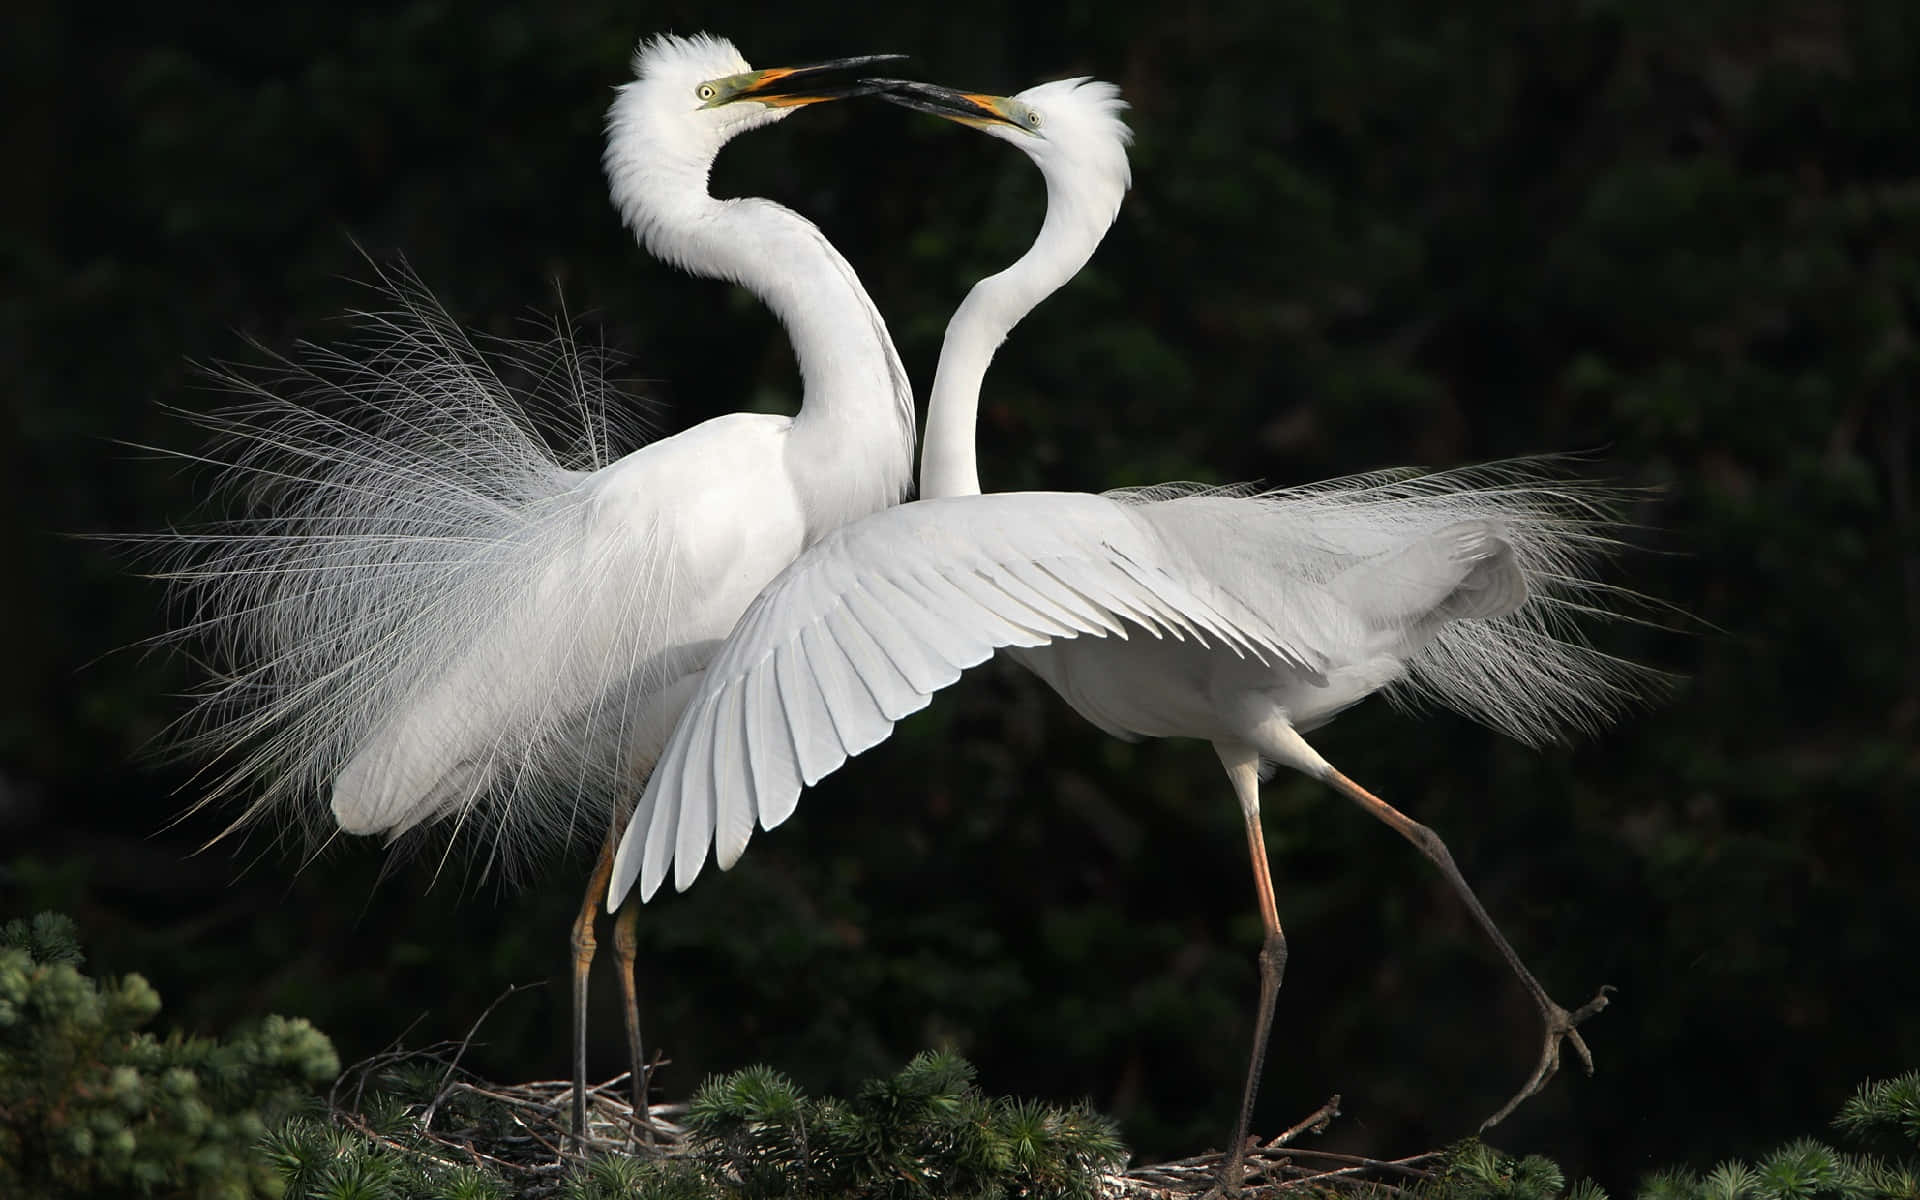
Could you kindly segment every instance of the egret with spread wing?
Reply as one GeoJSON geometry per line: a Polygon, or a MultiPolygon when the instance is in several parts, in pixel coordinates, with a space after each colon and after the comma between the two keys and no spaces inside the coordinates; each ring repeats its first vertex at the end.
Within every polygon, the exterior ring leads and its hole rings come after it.
{"type": "MultiPolygon", "coordinates": [[[[754,71],[727,40],[702,35],[645,40],[609,112],[604,165],[615,207],[649,252],[687,271],[747,286],[775,312],[790,334],[805,390],[795,417],[741,412],[713,419],[609,462],[598,452],[577,463],[554,456],[465,335],[419,291],[404,291],[399,312],[371,318],[370,342],[291,368],[296,390],[256,384],[250,405],[209,419],[227,438],[227,484],[261,502],[251,520],[186,538],[179,571],[196,623],[224,659],[225,685],[203,705],[204,743],[230,757],[218,794],[265,781],[238,825],[271,814],[354,833],[394,836],[445,819],[506,853],[597,821],[606,841],[574,931],[574,1127],[583,1125],[585,981],[594,949],[593,924],[622,814],[618,797],[646,772],[706,659],[764,583],[830,529],[899,501],[912,481],[913,395],[885,324],[849,265],[810,221],[764,198],[714,199],[708,171],[725,143],[812,103],[869,90],[851,72],[892,55],[754,71]]],[[[644,1116],[630,917],[615,924],[638,1110],[644,1116]]],[[[570,402],[589,400],[601,384],[576,356],[554,359],[570,402]]]]}
{"type": "Polygon", "coordinates": [[[1383,473],[1264,494],[1172,487],[1096,496],[1026,493],[979,496],[973,437],[981,381],[995,348],[1019,319],[1081,268],[1115,217],[1128,182],[1122,106],[1112,85],[1075,79],[1000,98],[892,81],[888,98],[978,127],[1026,151],[1047,179],[1048,211],[1036,244],[1017,264],[975,286],[950,323],[932,394],[922,465],[923,499],[836,530],[780,575],[755,601],[711,665],[661,758],[616,856],[610,904],[635,884],[650,897],[672,864],[677,888],[693,881],[711,844],[723,870],[740,856],[756,822],[770,829],[792,813],[800,790],[875,743],[965,669],[1006,646],[1094,724],[1122,738],[1193,736],[1213,743],[1243,812],[1265,937],[1254,1048],[1223,1184],[1237,1188],[1245,1136],[1286,953],[1259,823],[1258,782],[1277,764],[1323,780],[1405,836],[1439,866],[1536,1001],[1547,1029],[1534,1077],[1488,1123],[1499,1120],[1554,1073],[1563,1037],[1588,1058],[1575,1026],[1605,1003],[1603,995],[1571,1014],[1547,997],[1484,911],[1437,836],[1335,771],[1301,736],[1378,690],[1427,696],[1531,744],[1602,719],[1634,693],[1632,671],[1568,637],[1568,618],[1597,607],[1606,590],[1589,579],[1590,560],[1608,546],[1599,491],[1559,482],[1524,462],[1446,474],[1383,473]]]}

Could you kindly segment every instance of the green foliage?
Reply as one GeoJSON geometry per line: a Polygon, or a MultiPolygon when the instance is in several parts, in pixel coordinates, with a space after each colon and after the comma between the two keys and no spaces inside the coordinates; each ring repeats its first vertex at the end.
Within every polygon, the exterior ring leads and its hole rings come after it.
{"type": "Polygon", "coordinates": [[[1899,1195],[1876,1188],[1870,1162],[1846,1156],[1815,1140],[1801,1139],[1782,1147],[1754,1164],[1732,1160],[1721,1163],[1703,1177],[1686,1169],[1668,1169],[1651,1175],[1639,1192],[1639,1200],[1866,1200],[1899,1195]]]}
{"type": "Polygon", "coordinates": [[[391,1122],[382,1130],[363,1112],[366,1122],[358,1128],[310,1115],[297,1115],[284,1121],[261,1141],[262,1153],[289,1200],[508,1200],[516,1193],[499,1172],[487,1166],[447,1161],[430,1142],[419,1136],[417,1123],[391,1122]]]}
{"type": "Polygon", "coordinates": [[[1551,1160],[1536,1154],[1517,1159],[1502,1154],[1491,1146],[1472,1138],[1448,1149],[1443,1167],[1436,1177],[1422,1183],[1416,1192],[1427,1200],[1607,1200],[1607,1193],[1591,1180],[1578,1181],[1569,1191],[1562,1169],[1551,1160]]]}
{"type": "Polygon", "coordinates": [[[1920,1071],[1910,1071],[1897,1077],[1864,1083],[1845,1104],[1834,1120],[1836,1128],[1862,1142],[1882,1141],[1920,1150],[1920,1071]]]}
{"type": "Polygon", "coordinates": [[[622,1156],[610,1156],[595,1159],[570,1173],[561,1190],[561,1200],[711,1200],[721,1194],[700,1165],[684,1160],[644,1161],[622,1156]]]}
{"type": "MultiPolygon", "coordinates": [[[[848,1100],[810,1098],[770,1067],[753,1067],[706,1083],[689,1107],[690,1141],[665,1159],[601,1155],[571,1165],[557,1189],[563,1200],[758,1200],[771,1197],[990,1200],[1016,1196],[1073,1200],[1096,1196],[1100,1173],[1119,1168],[1126,1156],[1110,1122],[1083,1107],[1061,1108],[982,1095],[970,1065],[951,1053],[925,1053],[892,1077],[868,1081],[848,1100]]],[[[540,1174],[519,1186],[492,1166],[451,1165],[459,1153],[421,1127],[422,1104],[407,1101],[401,1070],[382,1071],[356,1112],[328,1121],[305,1115],[292,1116],[264,1140],[265,1157],[291,1200],[341,1200],[374,1195],[384,1200],[501,1200],[540,1185],[540,1174]]],[[[453,1096],[436,1108],[449,1125],[471,1131],[486,1122],[497,1101],[453,1096]]],[[[474,1145],[499,1150],[482,1137],[474,1145]]]]}
{"type": "Polygon", "coordinates": [[[972,1065],[950,1051],[923,1052],[895,1076],[864,1083],[850,1100],[810,1100],[788,1078],[761,1066],[710,1081],[699,1090],[688,1112],[697,1154],[742,1197],[856,1196],[901,1200],[920,1197],[1093,1197],[1100,1172],[1118,1168],[1126,1154],[1111,1123],[1085,1106],[1063,1108],[1016,1100],[987,1098],[975,1085],[972,1065]]]}
{"type": "Polygon", "coordinates": [[[71,918],[59,913],[42,912],[29,919],[14,919],[0,927],[0,949],[24,950],[32,961],[47,966],[65,965],[77,968],[84,964],[85,956],[78,939],[77,929],[71,918]]]}
{"type": "Polygon", "coordinates": [[[63,916],[44,914],[0,928],[0,1195],[50,1197],[119,1194],[236,1198],[279,1194],[278,1179],[253,1149],[265,1128],[340,1069],[330,1042],[304,1020],[273,1017],[224,1041],[170,1035],[163,1040],[140,1030],[161,1010],[160,996],[138,974],[99,983],[78,970],[83,958],[73,923],[63,916]]]}
{"type": "MultiPolygon", "coordinates": [[[[1637,1200],[1920,1200],[1920,1123],[1915,1120],[1920,1093],[1920,1072],[1909,1072],[1896,1078],[1863,1084],[1834,1119],[1834,1126],[1854,1140],[1897,1145],[1904,1158],[1844,1153],[1813,1139],[1796,1139],[1752,1163],[1728,1159],[1703,1175],[1684,1168],[1666,1168],[1646,1175],[1637,1192],[1637,1200]]],[[[1449,1149],[1442,1172],[1416,1189],[1427,1200],[1606,1200],[1606,1193],[1590,1180],[1568,1189],[1559,1166],[1538,1155],[1516,1160],[1472,1138],[1449,1149]]]]}
{"type": "MultiPolygon", "coordinates": [[[[478,1090],[448,1087],[450,1080],[466,1077],[436,1058],[421,1056],[393,1061],[342,1081],[337,1102],[350,1105],[327,1113],[307,1112],[291,1115],[264,1138],[260,1147],[289,1200],[342,1200],[369,1196],[389,1200],[506,1200],[521,1193],[506,1173],[471,1152],[477,1147],[490,1157],[506,1154],[509,1142],[533,1143],[507,1102],[478,1090]]],[[[577,1168],[566,1179],[567,1194],[594,1198],[630,1194],[600,1181],[594,1166],[577,1168]]],[[[551,1151],[538,1142],[536,1152],[551,1166],[551,1151]]]]}
{"type": "Polygon", "coordinates": [[[1649,1177],[1640,1189],[1639,1200],[1920,1200],[1920,1072],[1909,1072],[1895,1078],[1862,1084],[1834,1119],[1833,1126],[1854,1141],[1894,1148],[1892,1157],[1844,1153],[1813,1139],[1797,1139],[1752,1164],[1735,1160],[1723,1162],[1703,1177],[1683,1169],[1664,1170],[1649,1177]]]}

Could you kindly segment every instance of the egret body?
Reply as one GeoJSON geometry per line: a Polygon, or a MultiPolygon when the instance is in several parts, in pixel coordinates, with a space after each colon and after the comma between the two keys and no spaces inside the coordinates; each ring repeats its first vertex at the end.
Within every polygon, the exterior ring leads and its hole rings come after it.
{"type": "MultiPolygon", "coordinates": [[[[294,376],[313,393],[289,396],[258,386],[252,406],[210,419],[231,439],[230,483],[262,494],[265,516],[188,539],[184,577],[198,621],[230,659],[224,686],[206,703],[207,743],[239,760],[215,790],[269,780],[242,821],[278,810],[315,825],[318,795],[339,831],[393,837],[443,818],[508,854],[592,825],[609,832],[574,932],[575,1085],[583,1084],[585,983],[598,898],[604,887],[625,793],[645,774],[711,652],[766,581],[832,528],[899,501],[910,484],[915,417],[911,389],[884,322],[848,263],[809,220],[764,198],[716,199],[707,190],[710,166],[732,137],[776,123],[804,105],[862,91],[848,74],[874,57],[754,71],[727,40],[701,35],[644,40],[608,114],[604,166],[614,206],[649,252],[689,272],[744,285],[776,313],[791,338],[804,389],[794,417],[742,412],[713,419],[587,470],[550,452],[510,391],[474,354],[465,334],[428,301],[409,293],[399,313],[371,316],[369,340],[294,376]],[[343,400],[372,414],[356,426],[323,406],[343,400]]],[[[616,926],[639,1113],[644,1114],[629,918],[616,926]]],[[[576,358],[540,362],[577,403],[600,385],[576,358]]],[[[585,1116],[576,1086],[575,1128],[585,1116]]]]}

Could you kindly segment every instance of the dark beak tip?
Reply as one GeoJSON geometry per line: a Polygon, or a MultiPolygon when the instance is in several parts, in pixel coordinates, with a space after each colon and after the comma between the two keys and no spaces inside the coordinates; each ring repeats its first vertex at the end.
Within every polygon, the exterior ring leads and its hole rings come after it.
{"type": "Polygon", "coordinates": [[[801,69],[838,70],[880,63],[903,61],[910,56],[900,53],[884,53],[855,56],[814,64],[809,68],[801,69]]]}
{"type": "Polygon", "coordinates": [[[879,54],[858,56],[813,63],[784,69],[782,74],[754,88],[751,94],[764,99],[781,98],[836,99],[867,95],[876,90],[864,79],[842,82],[848,74],[878,63],[888,63],[907,58],[905,54],[879,54]]]}

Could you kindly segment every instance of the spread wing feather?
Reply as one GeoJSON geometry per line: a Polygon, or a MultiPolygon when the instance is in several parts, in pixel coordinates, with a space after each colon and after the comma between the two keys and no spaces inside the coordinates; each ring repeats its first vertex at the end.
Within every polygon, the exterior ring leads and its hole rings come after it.
{"type": "Polygon", "coordinates": [[[1318,654],[1297,644],[1191,570],[1131,504],[1085,494],[1014,493],[919,502],[891,509],[830,533],[763,590],[708,668],[648,783],[619,847],[609,896],[615,907],[636,882],[643,898],[652,897],[673,864],[676,888],[685,889],[703,866],[709,844],[723,870],[738,860],[756,825],[771,829],[792,815],[800,791],[890,735],[893,725],[1001,647],[1038,647],[1058,638],[1139,634],[1192,639],[1314,675],[1323,665],[1318,654]]]}

